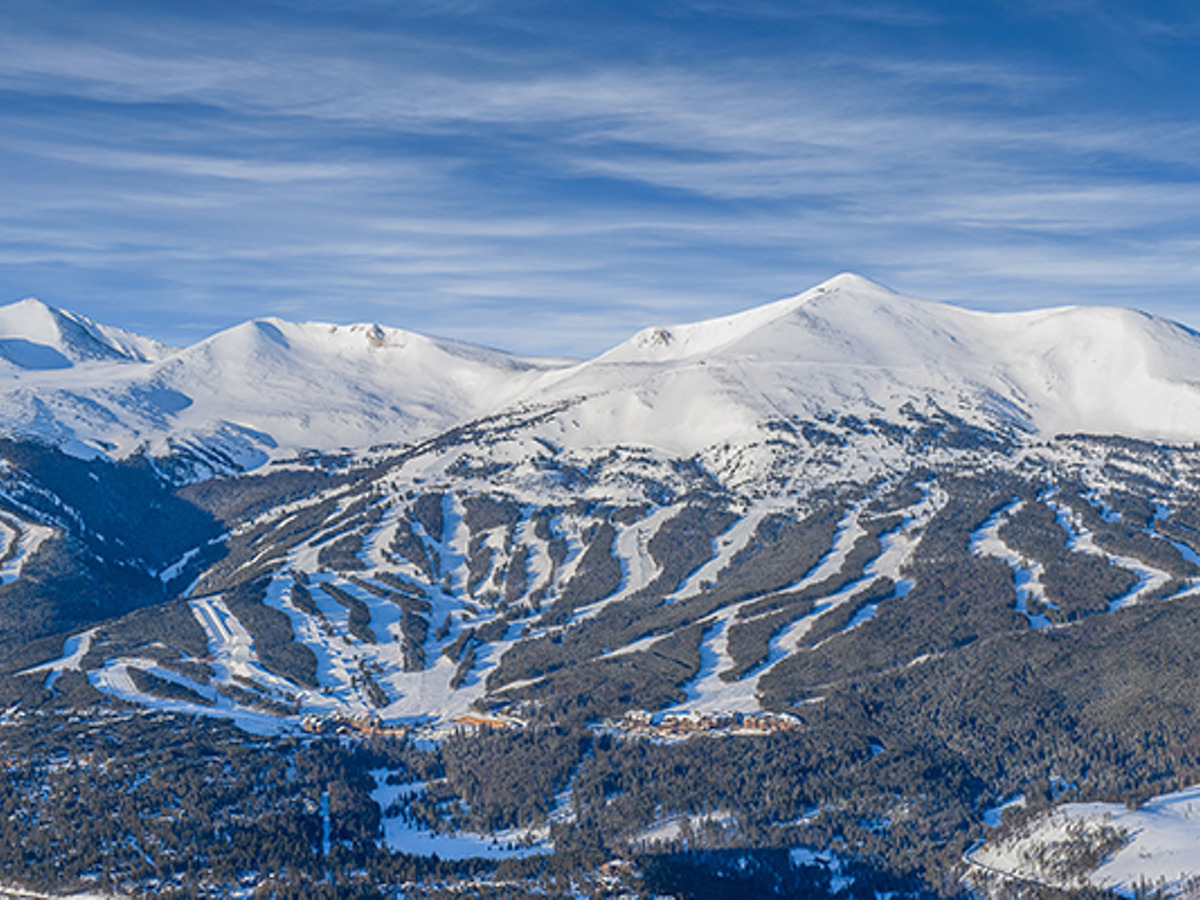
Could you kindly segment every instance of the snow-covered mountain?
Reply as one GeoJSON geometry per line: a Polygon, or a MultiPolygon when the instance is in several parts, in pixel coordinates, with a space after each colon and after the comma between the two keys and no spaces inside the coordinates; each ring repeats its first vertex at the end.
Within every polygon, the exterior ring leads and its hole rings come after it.
{"type": "Polygon", "coordinates": [[[46,438],[76,455],[122,458],[143,450],[160,457],[182,450],[210,463],[212,471],[250,469],[270,459],[310,449],[325,451],[412,440],[487,412],[508,400],[555,362],[522,358],[466,344],[373,325],[344,326],[259,319],[236,326],[186,348],[174,350],[31,300],[0,309],[0,348],[11,365],[0,377],[0,429],[10,435],[46,438]]]}
{"type": "Polygon", "coordinates": [[[1063,433],[1115,434],[1152,440],[1191,441],[1200,438],[1200,336],[1178,324],[1121,308],[1065,308],[1014,314],[989,314],[906,298],[856,275],[841,275],[805,293],[732,316],[682,326],[649,328],[594,360],[570,371],[545,375],[539,385],[541,397],[579,397],[571,415],[585,423],[578,444],[608,441],[657,445],[689,454],[722,441],[739,442],[770,419],[852,415],[898,421],[906,404],[924,411],[931,403],[974,424],[1019,430],[1045,436],[1063,433]]]}
{"type": "Polygon", "coordinates": [[[160,343],[118,328],[101,325],[84,316],[56,309],[32,298],[23,300],[0,308],[0,353],[6,374],[32,370],[63,369],[79,364],[101,361],[116,361],[150,363],[165,357],[170,351],[160,343]]]}
{"type": "MultiPolygon", "coordinates": [[[[8,363],[0,379],[0,703],[5,723],[30,710],[102,710],[113,700],[194,717],[218,717],[263,734],[415,732],[436,742],[464,728],[527,729],[516,743],[565,758],[560,782],[513,788],[515,797],[549,792],[526,824],[550,830],[561,810],[619,816],[612,852],[640,846],[672,816],[720,819],[720,843],[763,833],[804,846],[889,854],[904,873],[918,856],[932,874],[984,869],[1007,878],[1005,847],[1067,857],[1079,877],[1127,837],[1118,829],[1020,829],[1016,801],[1131,799],[1200,780],[1194,725],[1200,710],[1200,337],[1179,325],[1124,309],[1065,309],[995,316],[903,297],[847,274],[800,295],[717,320],[646,330],[589,362],[530,359],[379,327],[254,320],[177,351],[28,301],[0,311],[8,363]],[[621,807],[625,781],[587,770],[646,738],[661,749],[697,733],[738,747],[704,743],[693,769],[627,757],[651,781],[672,770],[703,793],[680,802],[676,788],[621,807]],[[715,766],[748,791],[726,815],[707,779],[715,766]],[[973,847],[997,817],[1013,829],[990,848],[973,847]],[[601,780],[574,794],[579,774],[601,780]]],[[[445,808],[468,810],[465,793],[445,808]]]]}
{"type": "Polygon", "coordinates": [[[975,425],[1045,437],[1060,433],[1112,434],[1174,442],[1200,441],[1200,336],[1178,324],[1119,308],[1067,308],[1015,314],[987,314],[903,297],[858,276],[841,275],[805,293],[727,317],[685,325],[649,328],[596,358],[582,363],[527,358],[375,325],[342,326],[263,319],[247,322],[179,351],[29,299],[0,309],[1,429],[9,434],[45,437],[83,454],[102,452],[119,458],[143,449],[160,456],[182,448],[210,452],[242,469],[307,449],[327,451],[417,440],[466,421],[515,409],[556,409],[536,429],[538,436],[570,449],[639,445],[682,456],[762,437],[773,421],[844,416],[900,422],[907,411],[948,413],[975,425]]]}

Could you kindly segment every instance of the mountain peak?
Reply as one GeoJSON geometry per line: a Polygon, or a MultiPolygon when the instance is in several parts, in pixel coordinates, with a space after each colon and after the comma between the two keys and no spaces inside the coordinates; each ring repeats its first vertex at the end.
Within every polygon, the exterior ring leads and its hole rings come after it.
{"type": "Polygon", "coordinates": [[[905,301],[903,297],[885,286],[857,274],[845,271],[802,293],[764,304],[726,316],[685,324],[667,326],[657,325],[644,329],[599,358],[606,362],[665,362],[710,355],[761,332],[774,332],[776,325],[794,313],[828,298],[846,299],[850,297],[882,301],[905,301]]]}
{"type": "Polygon", "coordinates": [[[847,414],[901,421],[907,404],[931,403],[979,426],[1051,435],[1062,433],[1113,434],[1158,441],[1189,442],[1200,438],[1200,340],[1196,334],[1163,319],[1116,308],[1068,308],[1016,313],[973,312],[953,305],[909,298],[862,276],[844,272],[803,293],[727,316],[693,323],[646,329],[555,384],[556,395],[595,397],[598,411],[588,440],[600,440],[613,421],[637,422],[622,433],[622,440],[696,453],[721,441],[737,442],[770,417],[803,418],[816,415],[847,414]]]}
{"type": "Polygon", "coordinates": [[[53,312],[58,310],[38,298],[30,296],[0,307],[0,311],[12,309],[22,311],[40,311],[53,312]]]}
{"type": "Polygon", "coordinates": [[[13,329],[46,327],[63,315],[62,311],[33,296],[0,306],[0,331],[7,337],[13,329]]]}
{"type": "Polygon", "coordinates": [[[799,296],[830,293],[838,291],[869,292],[900,296],[889,288],[882,284],[859,274],[847,271],[837,274],[799,296]]]}
{"type": "Polygon", "coordinates": [[[158,342],[124,330],[102,325],[83,315],[56,308],[36,298],[29,297],[0,308],[0,356],[20,369],[47,369],[68,368],[78,363],[103,361],[148,362],[161,358],[170,351],[158,342]]]}

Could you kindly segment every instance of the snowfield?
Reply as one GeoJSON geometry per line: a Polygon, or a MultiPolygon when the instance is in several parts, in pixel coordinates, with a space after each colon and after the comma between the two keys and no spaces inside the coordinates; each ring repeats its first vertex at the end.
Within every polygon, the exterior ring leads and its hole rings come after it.
{"type": "MultiPolygon", "coordinates": [[[[45,438],[79,455],[125,456],[148,447],[156,456],[189,449],[196,458],[196,476],[223,469],[247,470],[306,449],[331,450],[419,440],[469,420],[533,409],[558,410],[538,428],[539,437],[566,449],[626,445],[649,447],[670,455],[719,454],[721,446],[743,447],[768,417],[843,414],[894,417],[907,403],[934,404],[971,422],[1047,436],[1082,432],[1181,442],[1200,440],[1200,337],[1182,326],[1124,308],[1068,308],[1016,314],[985,314],[904,297],[848,273],[801,294],[722,319],[648,329],[589,362],[526,358],[377,325],[337,325],[261,319],[239,325],[180,350],[27,299],[0,309],[0,430],[45,438]]],[[[745,458],[725,458],[721,465],[746,465],[745,458]]]]}
{"type": "Polygon", "coordinates": [[[452,860],[475,858],[499,859],[519,857],[551,852],[552,847],[545,840],[543,835],[517,829],[488,835],[465,832],[436,833],[415,822],[407,820],[403,814],[387,817],[388,808],[400,798],[423,795],[428,787],[422,782],[387,784],[388,770],[375,770],[371,773],[377,785],[371,796],[383,814],[384,844],[394,851],[428,856],[434,854],[443,859],[452,860]]]}
{"type": "Polygon", "coordinates": [[[1015,835],[991,840],[966,855],[977,876],[997,875],[1061,887],[1087,885],[1114,890],[1128,897],[1143,885],[1162,889],[1167,897],[1193,891],[1200,882],[1200,785],[1176,792],[1157,796],[1135,810],[1111,803],[1068,803],[1037,819],[1015,835]],[[1067,859],[1072,835],[1095,834],[1101,829],[1111,829],[1122,835],[1121,846],[1096,865],[1068,879],[1055,874],[1055,863],[1067,859]],[[1039,861],[1043,847],[1049,850],[1043,863],[1039,861]]]}

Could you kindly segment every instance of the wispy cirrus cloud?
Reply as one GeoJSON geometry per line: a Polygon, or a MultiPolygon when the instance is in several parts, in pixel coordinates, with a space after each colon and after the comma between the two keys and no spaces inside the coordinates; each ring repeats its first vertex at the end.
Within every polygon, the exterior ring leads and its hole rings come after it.
{"type": "Polygon", "coordinates": [[[508,4],[430,5],[399,19],[389,6],[314,4],[288,12],[257,5],[206,17],[85,13],[72,27],[29,11],[0,33],[0,288],[11,298],[29,293],[179,342],[256,313],[339,320],[370,319],[537,352],[592,353],[653,321],[713,315],[793,292],[842,269],[857,269],[917,295],[976,300],[996,308],[1121,299],[1172,310],[1200,281],[1193,259],[1200,228],[1196,120],[1185,107],[1140,112],[1087,93],[1089,72],[1014,53],[963,54],[956,13],[910,5],[922,28],[888,4],[765,4],[743,12],[722,4],[663,4],[653,22],[631,8],[609,24],[571,20],[542,3],[523,21],[508,4]],[[920,53],[873,49],[888,32],[929,42],[920,53]],[[795,28],[795,50],[780,51],[775,31],[795,28]],[[667,50],[637,36],[644,34],[679,34],[667,50]]]}

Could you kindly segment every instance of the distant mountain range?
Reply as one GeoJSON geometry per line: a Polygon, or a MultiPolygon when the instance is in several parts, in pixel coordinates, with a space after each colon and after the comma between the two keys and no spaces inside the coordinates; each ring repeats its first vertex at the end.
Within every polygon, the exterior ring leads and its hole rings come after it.
{"type": "Polygon", "coordinates": [[[521,409],[555,408],[539,434],[568,448],[647,446],[674,455],[689,456],[725,444],[746,444],[774,418],[844,415],[899,421],[905,408],[945,410],[972,424],[1045,438],[1062,433],[1112,434],[1151,440],[1200,440],[1200,336],[1178,324],[1121,308],[1073,308],[996,316],[905,298],[858,276],[842,275],[800,295],[727,317],[688,325],[650,328],[594,359],[582,362],[526,358],[377,325],[342,326],[259,318],[180,350],[28,299],[0,309],[0,369],[4,371],[0,427],[6,434],[48,439],[74,454],[125,458],[139,451],[162,457],[187,448],[210,460],[214,472],[240,471],[305,450],[342,451],[419,440],[467,421],[521,409]]]}

